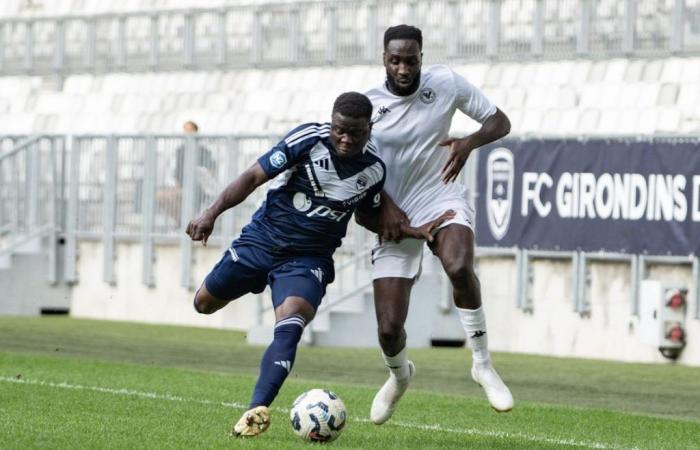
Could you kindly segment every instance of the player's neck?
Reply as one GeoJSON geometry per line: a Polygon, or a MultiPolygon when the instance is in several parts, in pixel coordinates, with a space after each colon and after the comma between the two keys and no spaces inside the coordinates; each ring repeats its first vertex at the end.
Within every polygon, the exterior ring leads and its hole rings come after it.
{"type": "Polygon", "coordinates": [[[396,85],[396,84],[391,77],[387,77],[385,84],[386,87],[389,92],[397,96],[405,97],[413,95],[418,89],[420,84],[420,73],[415,79],[411,85],[404,89],[403,89],[396,85]]]}

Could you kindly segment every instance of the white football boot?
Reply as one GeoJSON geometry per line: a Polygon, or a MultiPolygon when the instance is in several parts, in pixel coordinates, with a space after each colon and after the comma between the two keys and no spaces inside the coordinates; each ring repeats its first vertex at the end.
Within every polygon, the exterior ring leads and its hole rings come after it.
{"type": "Polygon", "coordinates": [[[415,373],[415,367],[412,361],[408,360],[409,370],[409,376],[404,380],[398,381],[392,372],[389,378],[375,396],[371,406],[370,417],[372,422],[377,425],[385,423],[392,415],[398,402],[407,389],[409,384],[415,373]]]}
{"type": "Polygon", "coordinates": [[[503,382],[498,374],[495,370],[490,362],[483,364],[473,364],[471,371],[472,379],[483,388],[492,407],[498,412],[508,412],[512,410],[514,403],[512,395],[509,389],[503,382]]]}

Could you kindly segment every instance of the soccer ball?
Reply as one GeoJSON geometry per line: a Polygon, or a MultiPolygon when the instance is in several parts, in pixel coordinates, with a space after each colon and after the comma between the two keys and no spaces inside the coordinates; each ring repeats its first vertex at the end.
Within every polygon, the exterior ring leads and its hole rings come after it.
{"type": "Polygon", "coordinates": [[[346,410],[343,401],[331,391],[319,389],[312,389],[300,395],[294,402],[290,412],[290,419],[294,433],[305,441],[322,442],[329,442],[335,440],[340,434],[346,423],[346,410]]]}

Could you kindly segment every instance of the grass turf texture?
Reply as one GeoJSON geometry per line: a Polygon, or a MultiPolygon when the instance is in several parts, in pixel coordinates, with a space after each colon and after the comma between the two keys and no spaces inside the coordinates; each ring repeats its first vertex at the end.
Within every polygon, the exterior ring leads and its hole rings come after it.
{"type": "Polygon", "coordinates": [[[467,378],[469,357],[466,349],[412,350],[411,355],[417,366],[417,376],[391,421],[378,428],[367,420],[371,398],[387,376],[377,349],[344,349],[300,348],[294,370],[273,405],[272,428],[259,438],[242,441],[227,437],[231,423],[238,419],[249,400],[263,348],[246,345],[242,332],[90,321],[61,318],[0,318],[0,449],[51,448],[297,448],[306,445],[293,436],[286,412],[293,399],[304,390],[318,386],[336,391],[347,405],[350,422],[333,448],[624,448],[675,449],[700,447],[700,369],[667,365],[645,365],[507,354],[495,354],[496,365],[514,393],[517,405],[511,414],[498,414],[491,410],[480,388],[467,378]]]}

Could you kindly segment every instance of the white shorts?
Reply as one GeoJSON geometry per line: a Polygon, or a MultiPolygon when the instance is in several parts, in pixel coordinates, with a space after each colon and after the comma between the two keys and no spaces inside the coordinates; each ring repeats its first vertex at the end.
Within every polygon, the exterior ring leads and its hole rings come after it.
{"type": "MultiPolygon", "coordinates": [[[[376,246],[372,251],[373,279],[392,277],[401,278],[416,279],[420,276],[425,241],[416,239],[405,239],[398,243],[392,242],[384,242],[376,246]]],[[[431,212],[420,215],[429,218],[416,224],[412,218],[412,226],[417,226],[435,218],[451,208],[457,213],[454,218],[443,223],[437,230],[452,224],[464,225],[473,231],[474,210],[462,199],[446,202],[440,202],[434,205],[431,212]]]]}

